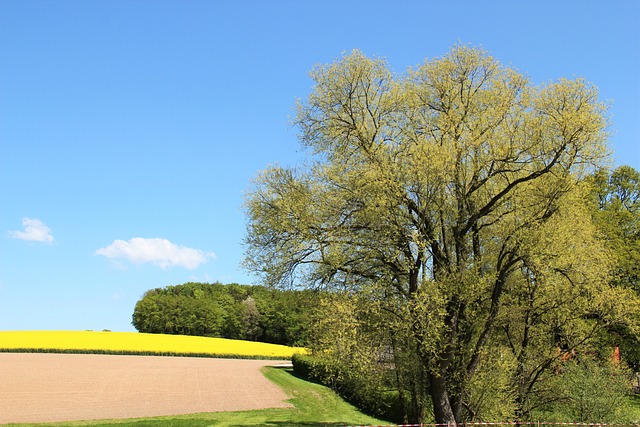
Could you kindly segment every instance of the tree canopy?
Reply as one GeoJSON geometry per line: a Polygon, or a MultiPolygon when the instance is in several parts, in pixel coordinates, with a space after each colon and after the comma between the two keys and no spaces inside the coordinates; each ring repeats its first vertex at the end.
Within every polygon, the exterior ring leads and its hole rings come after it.
{"type": "Polygon", "coordinates": [[[284,291],[249,285],[189,282],[184,284],[148,290],[136,304],[132,318],[132,324],[139,332],[221,337],[232,339],[241,339],[289,345],[301,345],[305,343],[309,321],[314,303],[314,296],[311,292],[295,291],[284,291]]]}
{"type": "MultiPolygon", "coordinates": [[[[601,237],[612,256],[612,264],[610,280],[612,284],[618,287],[635,291],[636,295],[640,294],[640,172],[629,166],[621,166],[613,170],[605,169],[598,170],[592,178],[593,190],[591,203],[594,221],[601,237]]],[[[640,340],[637,333],[624,324],[610,326],[607,331],[605,340],[610,346],[619,345],[621,349],[622,357],[636,372],[640,371],[640,340]]],[[[636,324],[640,322],[640,310],[635,313],[636,324]]]]}
{"type": "Polygon", "coordinates": [[[584,179],[606,160],[607,116],[595,87],[578,78],[535,86],[520,72],[503,65],[482,50],[456,45],[450,52],[399,75],[392,73],[385,62],[355,51],[310,73],[316,86],[306,100],[298,103],[296,120],[302,145],[310,151],[309,162],[296,168],[271,167],[259,174],[247,196],[246,265],[270,284],[324,287],[355,296],[365,312],[376,312],[377,326],[370,329],[378,338],[367,341],[373,358],[388,350],[408,395],[407,420],[421,422],[429,405],[437,423],[460,422],[476,417],[479,403],[474,394],[474,380],[489,373],[496,358],[489,349],[500,344],[512,361],[508,372],[519,381],[504,380],[518,396],[513,407],[525,412],[527,396],[551,362],[534,358],[533,344],[551,354],[555,348],[572,349],[587,341],[593,328],[624,318],[624,309],[614,303],[632,296],[608,284],[609,254],[597,237],[585,200],[588,189],[584,179]]]}

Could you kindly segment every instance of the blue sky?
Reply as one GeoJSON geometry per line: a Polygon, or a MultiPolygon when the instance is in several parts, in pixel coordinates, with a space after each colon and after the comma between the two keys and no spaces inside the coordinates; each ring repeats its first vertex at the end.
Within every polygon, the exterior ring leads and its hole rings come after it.
{"type": "Polygon", "coordinates": [[[599,87],[602,100],[611,100],[613,164],[628,164],[640,170],[640,3],[634,0],[572,1],[360,1],[48,0],[1,0],[0,15],[0,330],[39,329],[83,329],[129,331],[134,304],[147,289],[192,281],[254,283],[254,278],[240,268],[245,227],[241,201],[253,175],[270,164],[293,165],[304,158],[288,120],[297,98],[305,98],[312,88],[308,73],[314,65],[330,62],[355,48],[368,55],[385,58],[398,74],[428,58],[443,56],[456,42],[477,46],[529,76],[534,83],[581,76],[599,87]]]}

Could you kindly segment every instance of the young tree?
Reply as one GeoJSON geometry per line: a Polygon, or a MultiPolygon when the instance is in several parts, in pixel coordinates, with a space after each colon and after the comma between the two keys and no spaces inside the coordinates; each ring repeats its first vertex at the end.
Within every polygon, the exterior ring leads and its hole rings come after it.
{"type": "Polygon", "coordinates": [[[558,377],[557,386],[561,397],[551,407],[557,421],[590,422],[596,420],[600,422],[617,423],[630,423],[628,396],[631,390],[630,374],[627,370],[619,366],[612,366],[609,360],[604,363],[588,357],[583,357],[566,362],[562,368],[562,373],[558,377]]]}
{"type": "MultiPolygon", "coordinates": [[[[577,296],[588,305],[583,311],[605,310],[601,296],[608,260],[589,225],[573,228],[572,210],[584,178],[605,156],[606,107],[598,101],[596,88],[581,80],[565,80],[537,87],[516,71],[502,65],[481,50],[457,45],[446,56],[427,62],[399,77],[391,73],[384,61],[370,59],[357,51],[313,71],[314,91],[298,105],[297,118],[301,142],[313,155],[311,163],[296,169],[272,167],[259,174],[245,202],[248,221],[246,264],[269,284],[296,284],[346,289],[366,293],[389,313],[387,327],[398,329],[384,335],[402,337],[395,362],[407,360],[420,366],[420,387],[414,387],[414,394],[428,394],[437,423],[459,422],[473,416],[470,393],[472,382],[495,335],[498,321],[512,309],[504,303],[526,283],[544,287],[547,299],[577,296]]],[[[568,307],[550,302],[544,309],[561,314],[568,307]]],[[[423,413],[413,412],[411,421],[421,421],[423,413]]],[[[577,206],[580,221],[589,220],[577,206]]],[[[424,396],[416,395],[411,399],[419,403],[424,396]]]]}
{"type": "Polygon", "coordinates": [[[242,302],[242,313],[243,323],[245,328],[244,333],[244,339],[256,341],[261,334],[260,319],[261,316],[256,305],[256,302],[253,297],[249,296],[244,300],[242,302]]]}

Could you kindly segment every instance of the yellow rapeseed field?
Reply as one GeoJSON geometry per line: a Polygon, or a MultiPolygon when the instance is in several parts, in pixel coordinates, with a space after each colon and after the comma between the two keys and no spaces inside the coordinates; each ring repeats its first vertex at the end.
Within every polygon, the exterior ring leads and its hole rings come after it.
{"type": "Polygon", "coordinates": [[[229,356],[253,358],[267,357],[289,359],[294,353],[306,351],[304,349],[273,344],[216,338],[125,332],[63,331],[0,331],[0,350],[9,351],[13,350],[54,351],[89,353],[93,352],[108,353],[152,354],[194,355],[214,356],[229,356]]]}

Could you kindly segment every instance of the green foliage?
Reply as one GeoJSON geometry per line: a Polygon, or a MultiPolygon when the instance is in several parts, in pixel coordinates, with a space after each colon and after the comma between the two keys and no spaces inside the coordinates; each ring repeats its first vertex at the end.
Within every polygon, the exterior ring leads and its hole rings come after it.
{"type": "Polygon", "coordinates": [[[218,302],[204,299],[195,295],[191,296],[180,293],[174,294],[169,293],[165,294],[155,291],[151,291],[146,293],[136,305],[134,310],[133,325],[141,332],[174,334],[181,335],[216,336],[220,336],[224,313],[218,302]]]}
{"type": "Polygon", "coordinates": [[[583,357],[578,360],[571,360],[562,364],[561,371],[555,378],[554,385],[558,390],[557,399],[552,403],[545,406],[542,410],[537,412],[536,416],[542,416],[549,421],[573,422],[626,423],[633,421],[630,414],[629,394],[630,390],[630,371],[618,366],[614,366],[610,363],[603,363],[587,357],[583,357]]]}
{"type": "Polygon", "coordinates": [[[592,177],[594,203],[595,207],[593,213],[594,219],[608,246],[614,254],[616,262],[612,271],[612,278],[615,283],[621,286],[631,288],[640,294],[640,173],[629,166],[622,166],[612,171],[601,169],[592,177]]]}
{"type": "Polygon", "coordinates": [[[424,418],[426,413],[432,413],[430,401],[417,399],[416,389],[424,390],[426,380],[423,367],[412,359],[413,352],[407,349],[415,348],[416,343],[407,327],[407,323],[401,321],[388,310],[399,301],[391,296],[379,300],[376,288],[369,288],[367,292],[358,293],[336,292],[323,295],[313,318],[309,347],[317,361],[324,367],[331,370],[323,380],[324,384],[341,384],[341,392],[354,402],[358,402],[374,414],[391,412],[385,417],[407,423],[409,419],[424,418]]]}
{"type": "Polygon", "coordinates": [[[476,412],[473,420],[488,422],[499,420],[511,420],[518,409],[517,394],[514,389],[512,373],[516,365],[516,361],[506,348],[488,348],[482,358],[487,361],[481,365],[469,385],[469,406],[476,412]]]}
{"type": "Polygon", "coordinates": [[[225,285],[218,283],[191,283],[148,290],[137,303],[134,309],[132,325],[140,332],[206,336],[249,340],[288,345],[304,345],[313,306],[313,292],[273,290],[264,287],[233,284],[225,285]]]}
{"type": "Polygon", "coordinates": [[[322,362],[319,358],[307,355],[296,354],[292,357],[293,371],[299,377],[320,383],[330,387],[335,388],[335,383],[334,379],[336,375],[332,366],[325,362],[322,362]]]}
{"type": "Polygon", "coordinates": [[[295,354],[292,359],[294,367],[294,373],[300,377],[314,381],[326,386],[330,387],[348,401],[364,412],[376,417],[399,423],[403,422],[404,418],[398,393],[387,387],[373,386],[371,379],[360,376],[351,369],[335,365],[328,361],[316,356],[308,356],[295,354]]]}
{"type": "MultiPolygon", "coordinates": [[[[535,87],[519,72],[503,65],[482,50],[456,45],[450,52],[399,75],[391,72],[385,62],[355,51],[311,72],[315,87],[307,99],[299,103],[296,120],[302,145],[309,150],[311,159],[299,168],[271,167],[258,175],[246,200],[248,224],[246,264],[268,284],[286,286],[292,283],[312,288],[328,288],[340,298],[330,302],[337,315],[315,324],[314,353],[330,359],[332,366],[347,367],[376,388],[376,381],[394,385],[411,423],[430,417],[428,399],[437,423],[459,423],[499,415],[506,418],[527,417],[552,380],[556,348],[569,351],[592,346],[600,331],[616,327],[632,327],[640,299],[632,289],[610,282],[609,270],[617,264],[594,222],[587,205],[588,177],[606,161],[607,117],[595,87],[578,78],[535,87]],[[500,385],[491,395],[482,385],[481,377],[500,385]],[[513,391],[514,399],[502,399],[513,391]]],[[[627,186],[617,184],[622,205],[629,201],[627,186]]]]}
{"type": "Polygon", "coordinates": [[[640,424],[640,394],[634,394],[629,396],[627,401],[629,410],[629,420],[630,418],[634,424],[640,424]]]}
{"type": "MultiPolygon", "coordinates": [[[[622,166],[614,170],[599,169],[592,178],[591,210],[596,226],[612,256],[613,262],[610,279],[612,284],[624,290],[630,290],[640,296],[640,173],[629,166],[622,166]]],[[[620,346],[622,357],[635,371],[640,371],[640,309],[630,303],[627,316],[632,322],[620,322],[610,325],[605,332],[599,335],[601,346],[610,349],[616,345],[620,346]]]]}

